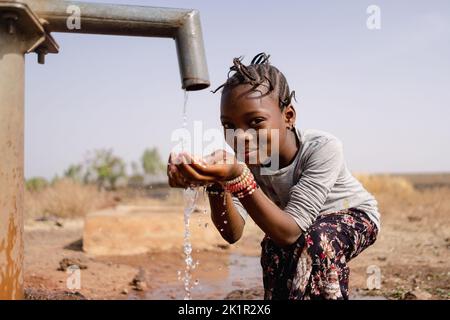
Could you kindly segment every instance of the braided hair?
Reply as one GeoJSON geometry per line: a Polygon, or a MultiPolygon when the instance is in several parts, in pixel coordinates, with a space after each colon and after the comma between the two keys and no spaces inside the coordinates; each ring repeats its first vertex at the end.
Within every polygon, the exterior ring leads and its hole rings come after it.
{"type": "Polygon", "coordinates": [[[270,64],[269,59],[270,56],[263,52],[256,55],[251,61],[250,65],[246,66],[242,63],[243,57],[235,58],[233,60],[233,66],[231,66],[227,76],[227,81],[211,92],[216,93],[219,89],[223,88],[223,91],[234,87],[241,84],[248,84],[252,86],[252,90],[256,90],[261,86],[267,87],[267,94],[275,93],[278,97],[280,110],[282,110],[291,104],[293,97],[295,100],[295,91],[290,91],[289,86],[285,77],[277,68],[270,64]],[[235,72],[230,78],[230,73],[234,71],[235,72]]]}

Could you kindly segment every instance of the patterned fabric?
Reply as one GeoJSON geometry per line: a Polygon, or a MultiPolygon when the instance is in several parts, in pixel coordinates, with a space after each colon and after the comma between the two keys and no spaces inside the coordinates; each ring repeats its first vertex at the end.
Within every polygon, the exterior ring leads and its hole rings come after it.
{"type": "Polygon", "coordinates": [[[265,294],[264,298],[270,300],[291,299],[295,300],[312,299],[348,299],[348,284],[350,271],[347,262],[356,256],[366,248],[375,242],[378,232],[377,226],[372,221],[362,210],[351,208],[336,212],[320,215],[306,233],[301,235],[295,243],[287,247],[280,248],[266,235],[261,243],[262,249],[261,261],[265,294]]]}

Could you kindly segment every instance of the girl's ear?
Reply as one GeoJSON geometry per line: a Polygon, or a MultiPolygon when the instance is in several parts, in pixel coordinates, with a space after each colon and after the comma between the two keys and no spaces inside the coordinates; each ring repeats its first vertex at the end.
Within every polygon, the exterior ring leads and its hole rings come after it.
{"type": "Polygon", "coordinates": [[[295,124],[296,116],[296,112],[293,106],[291,104],[285,108],[283,112],[284,120],[287,128],[292,130],[295,124]]]}

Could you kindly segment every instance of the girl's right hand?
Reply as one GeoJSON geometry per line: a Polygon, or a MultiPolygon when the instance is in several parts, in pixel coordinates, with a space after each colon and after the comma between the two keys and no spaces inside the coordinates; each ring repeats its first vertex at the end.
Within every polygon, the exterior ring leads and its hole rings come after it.
{"type": "Polygon", "coordinates": [[[176,154],[172,153],[171,153],[168,160],[167,171],[169,185],[170,187],[179,188],[185,188],[189,187],[189,184],[177,168],[176,165],[178,163],[176,159],[176,154]]]}
{"type": "Polygon", "coordinates": [[[224,150],[217,150],[203,159],[196,158],[185,152],[179,153],[180,154],[171,153],[169,157],[167,169],[167,174],[169,178],[169,186],[177,188],[185,188],[190,187],[203,186],[232,179],[238,176],[242,173],[242,166],[239,164],[234,156],[224,150]]]}

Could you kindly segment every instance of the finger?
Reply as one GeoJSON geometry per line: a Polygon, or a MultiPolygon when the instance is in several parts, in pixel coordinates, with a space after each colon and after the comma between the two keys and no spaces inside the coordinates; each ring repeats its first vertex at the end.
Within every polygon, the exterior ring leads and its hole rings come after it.
{"type": "Polygon", "coordinates": [[[223,175],[225,165],[221,164],[216,164],[212,165],[204,166],[194,163],[189,165],[196,173],[203,177],[207,177],[215,179],[223,175]]]}
{"type": "Polygon", "coordinates": [[[237,161],[235,155],[228,152],[222,149],[218,149],[220,150],[217,150],[213,153],[211,155],[207,156],[205,160],[210,164],[235,164],[237,161]]]}
{"type": "Polygon", "coordinates": [[[178,171],[177,167],[175,167],[177,166],[173,164],[169,164],[167,169],[167,173],[169,177],[169,178],[173,178],[178,171]]]}
{"type": "Polygon", "coordinates": [[[170,153],[169,156],[167,163],[167,169],[166,169],[168,177],[169,177],[170,180],[171,176],[171,172],[170,168],[171,169],[172,153],[170,153]]]}
{"type": "Polygon", "coordinates": [[[171,164],[170,163],[170,158],[169,156],[169,161],[167,167],[167,173],[169,185],[171,187],[179,187],[178,184],[178,182],[175,176],[176,171],[177,171],[175,166],[171,164]]]}
{"type": "Polygon", "coordinates": [[[176,187],[183,188],[185,188],[189,186],[189,184],[187,180],[183,177],[181,173],[177,171],[173,176],[173,181],[176,187]]]}
{"type": "Polygon", "coordinates": [[[169,184],[171,187],[175,187],[184,188],[188,186],[188,182],[184,178],[175,165],[171,165],[168,169],[169,180],[169,184]]]}
{"type": "Polygon", "coordinates": [[[179,153],[171,152],[169,160],[171,161],[169,163],[173,165],[177,165],[181,163],[182,163],[182,152],[179,153]]]}
{"type": "Polygon", "coordinates": [[[195,183],[199,183],[212,182],[215,180],[214,177],[212,177],[204,175],[199,174],[192,166],[192,165],[185,164],[181,164],[177,166],[178,169],[189,182],[195,183]]]}
{"type": "Polygon", "coordinates": [[[170,155],[167,163],[167,172],[168,176],[169,174],[173,169],[174,166],[172,162],[172,155],[170,155]]]}
{"type": "Polygon", "coordinates": [[[209,180],[214,178],[210,176],[214,176],[216,174],[218,169],[217,166],[206,166],[203,161],[201,162],[196,158],[186,153],[182,155],[183,159],[183,166],[180,166],[184,173],[188,174],[190,179],[197,180],[205,181],[205,178],[209,180]]]}
{"type": "Polygon", "coordinates": [[[207,164],[203,159],[204,158],[193,156],[187,153],[183,154],[183,156],[184,161],[182,162],[191,166],[194,168],[206,168],[207,164]]]}
{"type": "Polygon", "coordinates": [[[187,152],[183,152],[179,154],[179,155],[181,159],[181,163],[190,164],[197,163],[195,164],[204,165],[208,164],[203,160],[203,158],[202,157],[191,155],[191,154],[187,152]]]}
{"type": "Polygon", "coordinates": [[[218,149],[220,150],[216,150],[210,154],[205,157],[204,158],[205,162],[207,162],[207,164],[215,164],[219,161],[220,161],[224,158],[226,151],[222,149],[218,149]]]}
{"type": "Polygon", "coordinates": [[[224,171],[231,170],[231,167],[234,163],[234,161],[230,161],[224,160],[221,158],[226,157],[234,159],[234,155],[228,153],[224,150],[217,150],[211,155],[214,159],[215,164],[207,165],[202,164],[204,163],[198,163],[198,161],[195,161],[196,159],[187,154],[184,155],[185,161],[182,163],[188,163],[191,168],[198,174],[204,177],[206,176],[215,179],[223,177],[224,171]],[[230,168],[226,168],[223,166],[230,166],[230,168]],[[216,160],[221,159],[220,162],[216,160]],[[223,164],[217,164],[219,163],[225,163],[223,164]]]}
{"type": "Polygon", "coordinates": [[[177,157],[177,154],[175,152],[171,152],[169,156],[168,164],[174,164],[175,161],[177,157]]]}

